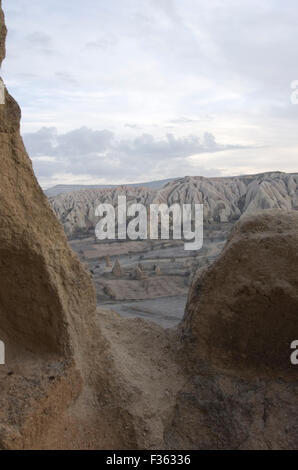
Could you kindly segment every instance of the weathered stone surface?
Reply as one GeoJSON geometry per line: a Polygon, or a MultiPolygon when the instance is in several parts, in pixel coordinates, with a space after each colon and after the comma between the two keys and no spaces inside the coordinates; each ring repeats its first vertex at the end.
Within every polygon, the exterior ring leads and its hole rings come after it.
{"type": "Polygon", "coordinates": [[[0,194],[0,281],[1,317],[0,334],[6,342],[8,356],[21,347],[34,353],[59,353],[65,355],[73,355],[81,349],[78,331],[84,331],[96,309],[94,288],[91,279],[69,247],[59,224],[34,176],[31,163],[26,152],[19,132],[20,112],[18,105],[6,92],[6,104],[0,106],[1,189],[0,194]]]}
{"type": "MultiPolygon", "coordinates": [[[[0,339],[5,342],[6,364],[0,371],[1,408],[0,447],[29,446],[35,434],[36,438],[47,421],[45,416],[39,421],[36,411],[48,393],[52,393],[51,419],[78,395],[88,368],[88,351],[94,330],[96,305],[95,292],[91,277],[84,269],[68,245],[63,230],[35,178],[30,160],[24,147],[20,134],[20,108],[5,89],[5,104],[0,106],[0,282],[0,339]],[[63,383],[64,395],[54,391],[58,382],[63,383]],[[29,420],[36,425],[35,431],[25,432],[29,420]]],[[[2,10],[0,10],[0,60],[4,59],[6,30],[2,10]]]]}
{"type": "Polygon", "coordinates": [[[114,276],[119,277],[123,276],[124,272],[123,268],[121,266],[119,259],[117,258],[113,267],[112,272],[114,276]]]}
{"type": "Polygon", "coordinates": [[[99,203],[108,202],[116,207],[119,195],[126,195],[130,203],[140,202],[148,207],[151,203],[159,204],[164,203],[171,205],[175,203],[204,203],[204,218],[207,223],[221,223],[237,221],[244,214],[256,214],[262,210],[280,208],[285,211],[298,209],[298,174],[289,174],[278,172],[272,172],[263,174],[224,178],[186,177],[175,180],[167,184],[164,188],[157,190],[152,190],[140,187],[136,188],[122,187],[121,188],[84,190],[66,194],[61,194],[49,199],[57,216],[63,225],[67,235],[71,236],[77,233],[87,233],[91,230],[93,231],[98,219],[95,215],[95,209],[99,203]]]}
{"type": "Polygon", "coordinates": [[[178,392],[172,416],[165,427],[164,437],[165,441],[165,447],[169,449],[234,450],[283,450],[288,449],[297,450],[298,446],[297,425],[298,414],[297,403],[297,381],[288,383],[281,380],[267,380],[259,379],[256,374],[255,379],[245,380],[234,375],[221,374],[201,365],[201,373],[194,374],[178,392]]]}
{"type": "Polygon", "coordinates": [[[247,217],[240,221],[232,233],[229,241],[219,259],[192,285],[181,330],[182,346],[181,363],[188,368],[189,380],[177,396],[176,408],[165,432],[165,439],[168,447],[175,448],[185,445],[187,435],[188,448],[211,449],[298,449],[297,423],[298,415],[297,397],[298,389],[298,370],[290,361],[290,345],[298,336],[298,269],[296,261],[298,254],[298,212],[267,211],[256,217],[247,217]]]}
{"type": "Polygon", "coordinates": [[[193,284],[189,298],[184,325],[185,334],[191,335],[196,344],[196,352],[216,366],[246,372],[251,370],[260,374],[289,374],[293,373],[289,358],[289,345],[296,337],[298,321],[298,254],[298,213],[294,211],[287,213],[280,211],[267,211],[256,217],[247,217],[241,220],[234,229],[226,246],[218,261],[193,284]]]}
{"type": "Polygon", "coordinates": [[[1,6],[0,11],[0,67],[2,63],[2,62],[5,57],[5,52],[6,54],[5,47],[5,43],[7,31],[4,19],[4,14],[1,6]]]}

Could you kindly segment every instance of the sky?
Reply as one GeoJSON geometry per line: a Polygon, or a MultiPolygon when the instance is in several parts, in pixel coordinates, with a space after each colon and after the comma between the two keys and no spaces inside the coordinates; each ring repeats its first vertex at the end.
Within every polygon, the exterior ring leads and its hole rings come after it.
{"type": "Polygon", "coordinates": [[[267,0],[263,2],[252,0],[67,0],[2,0],[8,29],[7,56],[2,66],[2,76],[9,91],[18,101],[22,109],[22,135],[39,182],[45,188],[58,184],[124,184],[190,175],[225,176],[272,171],[298,172],[298,105],[291,102],[291,83],[298,79],[298,0],[267,0]]]}

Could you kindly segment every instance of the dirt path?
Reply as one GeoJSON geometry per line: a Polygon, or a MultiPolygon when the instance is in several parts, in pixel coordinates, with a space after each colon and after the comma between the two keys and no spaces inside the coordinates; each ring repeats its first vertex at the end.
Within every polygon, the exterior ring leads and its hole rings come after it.
{"type": "Polygon", "coordinates": [[[132,392],[130,410],[137,422],[139,421],[141,426],[146,422],[143,433],[143,440],[140,444],[149,449],[162,448],[164,440],[163,435],[165,426],[172,413],[178,391],[185,385],[186,378],[176,362],[177,350],[173,346],[178,344],[174,340],[175,330],[166,330],[153,323],[139,319],[123,319],[113,311],[105,310],[99,310],[99,323],[104,335],[110,346],[111,353],[116,368],[125,379],[132,392]]]}
{"type": "Polygon", "coordinates": [[[85,387],[81,396],[54,421],[34,448],[51,449],[161,449],[165,446],[164,432],[173,418],[177,396],[187,380],[182,369],[178,366],[176,333],[175,329],[164,329],[156,324],[140,319],[126,319],[111,310],[101,309],[97,311],[98,325],[103,336],[105,346],[101,354],[101,360],[93,374],[97,379],[92,390],[85,387]]]}

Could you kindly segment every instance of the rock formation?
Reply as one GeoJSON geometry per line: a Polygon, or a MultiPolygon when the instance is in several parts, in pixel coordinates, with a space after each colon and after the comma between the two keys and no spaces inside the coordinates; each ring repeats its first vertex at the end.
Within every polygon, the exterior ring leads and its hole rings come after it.
{"type": "Polygon", "coordinates": [[[117,258],[113,267],[112,272],[114,276],[119,277],[123,276],[124,272],[123,268],[122,268],[118,258],[117,258]]]}
{"type": "Polygon", "coordinates": [[[157,276],[161,275],[161,270],[159,265],[156,265],[154,271],[155,271],[155,275],[157,275],[157,276]]]}
{"type": "Polygon", "coordinates": [[[134,279],[139,280],[141,280],[145,278],[145,274],[144,273],[140,268],[141,267],[137,266],[134,273],[134,279]]]}
{"type": "MultiPolygon", "coordinates": [[[[45,192],[48,197],[56,196],[63,193],[70,193],[76,191],[82,190],[97,189],[110,189],[119,187],[119,185],[107,184],[109,185],[75,185],[61,184],[47,189],[45,192]]],[[[131,188],[140,187],[151,189],[158,189],[163,187],[169,182],[176,178],[171,178],[167,179],[161,180],[156,181],[136,183],[126,185],[131,188]]]]}
{"type": "Polygon", "coordinates": [[[267,211],[256,217],[245,217],[236,226],[219,260],[196,281],[192,288],[187,308],[187,315],[184,321],[184,334],[199,339],[195,354],[200,353],[200,357],[208,359],[214,366],[248,372],[250,368],[254,371],[259,370],[260,374],[275,370],[277,375],[295,374],[289,360],[289,345],[294,338],[298,312],[298,265],[295,261],[298,257],[298,213],[293,211],[287,214],[282,211],[267,211]]]}
{"type": "Polygon", "coordinates": [[[62,194],[49,199],[56,215],[62,224],[66,233],[69,237],[79,234],[94,233],[95,227],[99,219],[95,214],[96,209],[100,203],[106,203],[111,204],[116,208],[119,196],[126,196],[129,204],[138,203],[142,203],[147,206],[153,199],[155,194],[154,190],[142,188],[133,188],[124,186],[119,188],[91,190],[83,190],[72,193],[62,194]]]}
{"type": "Polygon", "coordinates": [[[290,363],[291,344],[298,336],[297,320],[298,310],[298,266],[296,262],[298,241],[298,212],[268,211],[256,217],[246,217],[236,226],[222,255],[205,273],[194,282],[191,289],[181,332],[185,355],[183,359],[188,366],[191,380],[178,394],[175,413],[166,433],[167,446],[176,448],[185,443],[185,435],[189,435],[189,447],[205,449],[252,449],[285,448],[298,449],[298,437],[296,426],[298,416],[297,395],[297,368],[290,363]]]}
{"type": "Polygon", "coordinates": [[[93,232],[98,219],[95,215],[95,209],[99,203],[109,202],[116,207],[119,195],[126,195],[130,204],[138,201],[148,207],[152,203],[156,204],[165,203],[169,205],[176,203],[204,203],[204,217],[206,223],[216,223],[235,222],[244,214],[256,214],[260,211],[268,209],[298,210],[298,174],[289,174],[277,172],[227,178],[184,177],[170,182],[161,189],[151,190],[147,188],[134,188],[124,187],[110,189],[84,190],[67,194],[63,194],[49,199],[57,216],[63,225],[66,233],[70,237],[83,233],[93,232]]]}
{"type": "MultiPolygon", "coordinates": [[[[63,232],[34,176],[31,163],[26,153],[20,134],[20,109],[11,96],[5,90],[5,105],[0,105],[0,127],[1,169],[0,216],[1,220],[0,247],[1,255],[0,276],[1,320],[0,333],[6,341],[8,356],[17,354],[21,348],[39,354],[54,353],[72,357],[80,353],[80,342],[76,335],[70,340],[71,333],[79,330],[84,331],[88,326],[89,319],[93,318],[96,306],[94,289],[91,279],[68,246],[63,232]]],[[[1,39],[5,38],[1,27],[1,39]]],[[[1,45],[1,57],[5,53],[1,45]]]]}
{"type": "MultiPolygon", "coordinates": [[[[20,135],[20,108],[5,89],[5,104],[0,106],[0,148],[1,170],[0,212],[1,227],[0,236],[0,339],[5,342],[7,366],[0,368],[1,396],[0,447],[29,446],[34,442],[46,421],[46,417],[41,415],[39,407],[42,400],[53,415],[58,414],[80,393],[88,367],[88,357],[93,339],[96,305],[95,291],[91,278],[69,247],[62,229],[36,180],[20,135]],[[28,430],[30,420],[36,427],[28,430]],[[27,434],[22,433],[22,429],[27,429],[27,434]],[[50,389],[52,396],[47,398],[50,389]]],[[[0,22],[0,60],[4,58],[6,29],[1,9],[0,22]]]]}

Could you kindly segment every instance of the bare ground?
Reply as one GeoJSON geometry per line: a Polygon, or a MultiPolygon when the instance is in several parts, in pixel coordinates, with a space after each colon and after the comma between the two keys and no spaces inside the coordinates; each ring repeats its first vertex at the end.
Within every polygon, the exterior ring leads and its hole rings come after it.
{"type": "Polygon", "coordinates": [[[117,378],[118,389],[116,394],[112,384],[110,393],[104,391],[96,396],[89,390],[85,390],[78,400],[61,415],[61,419],[56,420],[45,434],[41,438],[39,444],[34,448],[49,449],[78,449],[82,448],[107,449],[127,448],[127,442],[134,448],[158,449],[164,446],[164,430],[170,420],[179,390],[183,388],[187,379],[177,360],[178,351],[173,347],[176,331],[172,329],[164,329],[155,324],[139,319],[124,319],[111,310],[100,309],[98,313],[98,324],[107,343],[108,349],[108,358],[113,368],[113,373],[117,378]],[[119,395],[123,400],[119,402],[119,395]]]}

